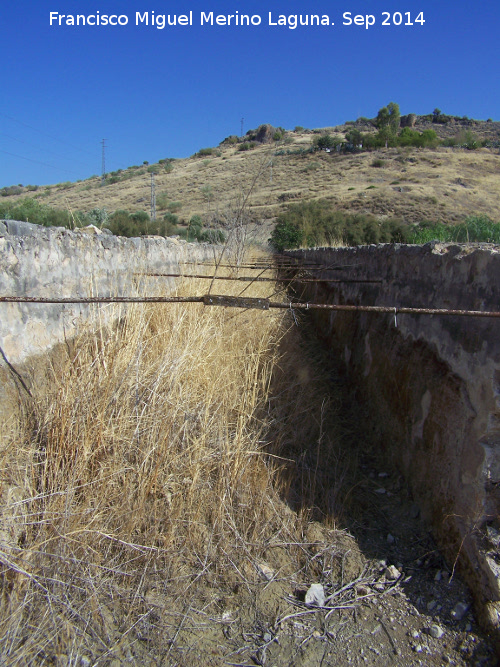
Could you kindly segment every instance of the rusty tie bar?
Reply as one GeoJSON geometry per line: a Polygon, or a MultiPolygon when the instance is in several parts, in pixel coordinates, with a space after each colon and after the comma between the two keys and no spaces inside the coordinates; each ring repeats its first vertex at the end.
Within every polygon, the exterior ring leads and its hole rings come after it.
{"type": "Polygon", "coordinates": [[[151,297],[110,297],[63,297],[59,298],[45,297],[13,296],[0,296],[0,303],[57,304],[91,304],[114,303],[202,303],[207,306],[213,306],[234,307],[247,309],[251,308],[263,310],[275,309],[308,310],[328,310],[344,312],[358,312],[400,314],[421,315],[441,315],[479,317],[496,318],[500,317],[500,311],[487,311],[452,309],[386,306],[374,306],[339,304],[324,304],[304,302],[274,302],[266,298],[255,298],[209,294],[202,296],[172,297],[157,296],[151,297]]]}

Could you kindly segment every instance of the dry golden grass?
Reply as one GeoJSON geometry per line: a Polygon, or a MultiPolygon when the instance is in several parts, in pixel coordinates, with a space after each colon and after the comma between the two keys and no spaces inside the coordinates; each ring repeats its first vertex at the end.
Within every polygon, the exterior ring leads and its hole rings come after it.
{"type": "MultiPolygon", "coordinates": [[[[2,518],[1,545],[0,661],[4,664],[107,664],[112,658],[142,661],[141,638],[147,635],[148,655],[159,656],[169,635],[172,648],[180,630],[171,631],[171,616],[195,608],[201,613],[221,614],[220,594],[229,595],[258,581],[262,561],[282,576],[299,572],[307,560],[307,546],[301,546],[316,498],[328,495],[318,471],[320,452],[329,451],[336,434],[325,426],[328,407],[322,387],[313,384],[289,314],[204,307],[198,303],[163,306],[135,305],[118,312],[115,326],[85,333],[64,348],[29,385],[34,400],[25,399],[16,417],[3,429],[1,443],[2,518]],[[287,496],[299,511],[293,512],[282,500],[287,496]],[[290,547],[272,550],[273,542],[290,547]],[[301,453],[294,463],[289,456],[301,453]]],[[[248,296],[269,296],[273,284],[255,283],[244,293],[248,296]]],[[[216,293],[240,293],[241,283],[219,281],[216,293]]],[[[204,293],[209,283],[184,284],[180,293],[204,293]]],[[[331,517],[334,522],[336,508],[330,491],[331,517]]]]}

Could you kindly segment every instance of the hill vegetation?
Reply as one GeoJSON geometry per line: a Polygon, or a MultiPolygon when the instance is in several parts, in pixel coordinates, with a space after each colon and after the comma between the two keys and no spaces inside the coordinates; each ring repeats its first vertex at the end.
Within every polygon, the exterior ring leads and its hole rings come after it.
{"type": "MultiPolygon", "coordinates": [[[[465,220],[482,220],[480,240],[497,238],[496,221],[500,220],[500,184],[498,178],[500,139],[500,122],[482,121],[446,114],[439,109],[423,116],[401,115],[397,104],[391,102],[372,119],[362,117],[339,126],[312,130],[298,126],[292,131],[263,124],[242,137],[229,136],[216,147],[204,147],[187,159],[163,158],[153,165],[147,162],[108,173],[103,183],[97,175],[81,182],[41,186],[10,186],[0,190],[0,217],[74,228],[91,224],[110,229],[113,233],[129,236],[146,234],[177,235],[192,240],[223,240],[241,198],[245,199],[246,222],[255,224],[258,240],[267,241],[277,221],[298,226],[300,243],[408,241],[436,236],[452,239],[470,235],[478,226],[465,220]],[[156,174],[156,220],[149,219],[151,174],[156,174]],[[457,225],[467,225],[463,233],[447,229],[457,225]],[[320,215],[316,224],[308,220],[313,213],[320,215]]],[[[281,239],[284,229],[275,232],[281,239]]]]}

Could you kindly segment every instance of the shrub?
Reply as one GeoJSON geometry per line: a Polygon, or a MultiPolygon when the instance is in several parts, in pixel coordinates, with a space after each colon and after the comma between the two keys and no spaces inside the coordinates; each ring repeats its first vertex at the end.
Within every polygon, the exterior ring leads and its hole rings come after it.
{"type": "Polygon", "coordinates": [[[385,166],[385,162],[383,159],[377,158],[372,161],[371,166],[377,168],[381,168],[385,166]]]}
{"type": "Polygon", "coordinates": [[[153,233],[150,223],[149,215],[143,211],[139,211],[132,214],[124,210],[117,210],[108,217],[107,225],[114,235],[130,237],[153,233]]]}
{"type": "Polygon", "coordinates": [[[187,240],[190,241],[194,240],[198,240],[202,233],[202,221],[201,216],[195,215],[190,218],[188,225],[187,234],[187,240]]]}
{"type": "Polygon", "coordinates": [[[277,224],[274,229],[269,240],[270,245],[277,251],[281,252],[286,249],[291,249],[299,247],[302,242],[303,235],[299,228],[292,222],[286,220],[280,220],[277,224]]]}
{"type": "Polygon", "coordinates": [[[201,148],[196,155],[196,156],[200,157],[212,155],[214,151],[214,149],[212,148],[201,148]]]}
{"type": "Polygon", "coordinates": [[[11,186],[3,187],[0,191],[1,196],[6,197],[6,196],[17,195],[22,194],[24,190],[22,186],[14,185],[15,186],[11,186]]]}
{"type": "Polygon", "coordinates": [[[339,139],[332,137],[329,133],[318,136],[313,139],[313,146],[319,150],[330,149],[335,147],[339,143],[339,139]]]}
{"type": "Polygon", "coordinates": [[[174,213],[174,214],[180,211],[182,207],[182,203],[177,201],[171,201],[167,206],[167,208],[170,213],[174,213]]]}
{"type": "Polygon", "coordinates": [[[423,222],[415,227],[410,237],[410,242],[422,244],[435,240],[443,242],[454,242],[458,243],[477,242],[500,243],[500,223],[495,223],[486,216],[468,216],[463,223],[455,225],[446,225],[442,223],[437,223],[423,222]]]}
{"type": "Polygon", "coordinates": [[[226,236],[224,232],[220,229],[210,229],[203,231],[200,235],[198,239],[201,242],[205,242],[213,244],[222,244],[226,242],[226,236]]]}
{"type": "Polygon", "coordinates": [[[435,131],[430,129],[422,131],[421,137],[422,147],[431,147],[435,146],[439,143],[437,135],[435,131]]]}
{"type": "Polygon", "coordinates": [[[163,210],[167,209],[169,202],[169,197],[167,192],[165,191],[158,193],[156,197],[156,205],[159,210],[163,210]]]}
{"type": "Polygon", "coordinates": [[[400,220],[379,220],[373,216],[362,214],[348,214],[334,209],[331,203],[326,200],[318,200],[288,205],[288,209],[279,217],[274,231],[269,240],[271,245],[277,250],[281,251],[288,248],[295,248],[305,244],[310,247],[342,242],[348,245],[359,245],[368,243],[391,242],[406,242],[409,236],[410,228],[400,220]]]}
{"type": "Polygon", "coordinates": [[[380,148],[385,146],[385,139],[383,135],[379,132],[375,133],[377,134],[371,133],[367,133],[362,135],[363,147],[368,150],[373,149],[380,148]]]}
{"type": "Polygon", "coordinates": [[[256,142],[252,141],[250,142],[245,142],[241,143],[238,147],[238,151],[245,151],[253,149],[257,145],[256,142]]]}
{"type": "Polygon", "coordinates": [[[6,202],[0,205],[0,218],[24,221],[45,226],[56,226],[72,228],[75,221],[78,226],[82,223],[82,218],[76,215],[74,221],[69,211],[54,208],[44,205],[32,198],[28,197],[14,203],[6,202]]]}
{"type": "Polygon", "coordinates": [[[346,139],[347,143],[354,147],[362,146],[364,138],[363,134],[355,128],[346,133],[346,139]]]}
{"type": "Polygon", "coordinates": [[[107,210],[104,208],[94,208],[87,213],[87,216],[89,223],[101,228],[106,224],[107,224],[109,216],[107,210]]]}

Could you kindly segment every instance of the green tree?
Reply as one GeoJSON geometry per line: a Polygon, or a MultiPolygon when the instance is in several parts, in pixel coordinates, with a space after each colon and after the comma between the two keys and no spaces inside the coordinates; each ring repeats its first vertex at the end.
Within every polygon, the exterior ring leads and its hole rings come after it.
{"type": "Polygon", "coordinates": [[[391,101],[387,106],[380,109],[378,113],[376,123],[379,130],[379,136],[384,142],[387,147],[390,143],[394,143],[399,128],[401,115],[400,112],[399,105],[391,101]]]}
{"type": "Polygon", "coordinates": [[[334,147],[338,141],[328,133],[315,138],[313,142],[315,147],[321,150],[326,149],[330,149],[334,147]]]}
{"type": "Polygon", "coordinates": [[[276,251],[281,252],[285,249],[290,249],[299,247],[301,245],[303,237],[303,232],[292,222],[285,220],[281,220],[276,226],[271,235],[269,242],[270,244],[276,251]]]}
{"type": "Polygon", "coordinates": [[[346,135],[346,141],[353,146],[363,145],[363,136],[361,132],[357,129],[353,127],[346,135]]]}

